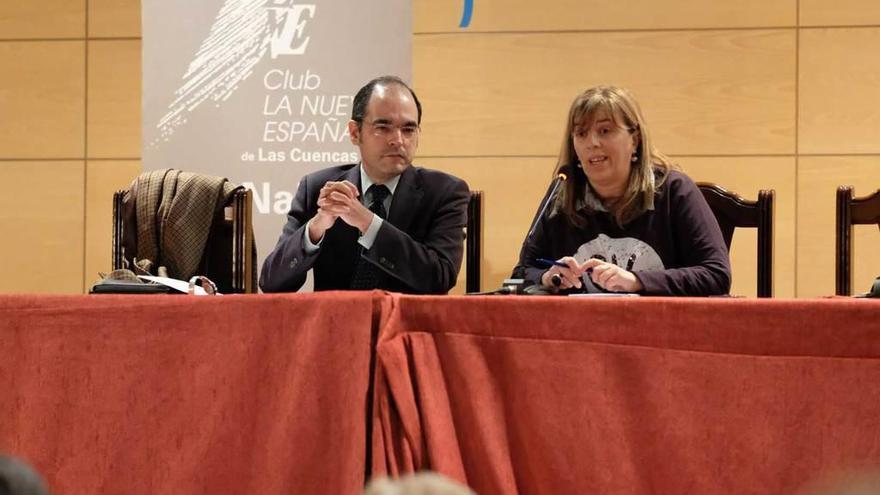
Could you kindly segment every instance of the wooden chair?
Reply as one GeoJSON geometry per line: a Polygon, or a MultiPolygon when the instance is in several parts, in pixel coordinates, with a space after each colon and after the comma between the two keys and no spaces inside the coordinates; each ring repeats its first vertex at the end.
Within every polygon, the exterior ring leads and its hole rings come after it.
{"type": "Polygon", "coordinates": [[[744,227],[757,228],[757,297],[773,297],[773,273],[772,269],[773,255],[773,244],[774,190],[759,190],[757,201],[750,201],[713,183],[701,182],[697,184],[719,223],[728,251],[731,246],[734,229],[744,227]]]}
{"type": "Polygon", "coordinates": [[[836,202],[836,267],[835,278],[837,295],[852,295],[852,241],[854,224],[876,224],[880,227],[880,189],[868,196],[858,198],[854,198],[852,186],[842,186],[837,189],[836,202]]]}
{"type": "Polygon", "coordinates": [[[465,234],[466,238],[466,250],[465,254],[466,262],[466,292],[479,292],[481,287],[482,233],[483,191],[471,191],[467,211],[467,222],[465,234]]]}
{"type": "MultiPolygon", "coordinates": [[[[252,222],[252,194],[250,190],[241,189],[235,192],[228,204],[215,215],[199,267],[199,272],[214,281],[221,293],[256,293],[256,287],[254,283],[255,263],[253,252],[254,244],[252,222]]],[[[128,259],[129,265],[137,255],[137,239],[136,216],[134,201],[124,201],[127,190],[120,190],[113,194],[113,227],[112,260],[114,270],[123,268],[123,259],[128,259]]]]}

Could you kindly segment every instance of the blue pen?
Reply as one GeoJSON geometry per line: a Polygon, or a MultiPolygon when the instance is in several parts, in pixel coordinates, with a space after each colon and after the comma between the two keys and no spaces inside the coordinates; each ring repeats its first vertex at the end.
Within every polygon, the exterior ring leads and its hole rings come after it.
{"type": "MultiPolygon", "coordinates": [[[[543,267],[548,268],[552,266],[557,266],[561,267],[568,268],[568,265],[559,261],[543,258],[536,258],[535,261],[537,264],[543,267]]],[[[589,268],[585,271],[588,275],[592,273],[593,269],[589,268]]]]}

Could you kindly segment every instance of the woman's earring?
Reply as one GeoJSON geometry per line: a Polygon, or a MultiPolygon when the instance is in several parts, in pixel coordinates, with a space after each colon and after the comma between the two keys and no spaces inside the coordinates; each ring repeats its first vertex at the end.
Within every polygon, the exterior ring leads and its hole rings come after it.
{"type": "Polygon", "coordinates": [[[631,156],[631,161],[632,163],[636,163],[638,161],[638,157],[637,153],[633,153],[632,158],[631,156]]]}

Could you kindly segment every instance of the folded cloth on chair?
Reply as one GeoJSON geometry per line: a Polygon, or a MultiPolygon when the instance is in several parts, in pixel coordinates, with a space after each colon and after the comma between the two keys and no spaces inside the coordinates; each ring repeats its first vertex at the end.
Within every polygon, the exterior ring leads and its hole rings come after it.
{"type": "Polygon", "coordinates": [[[138,177],[130,190],[136,197],[138,259],[151,261],[153,266],[166,266],[170,277],[186,280],[195,275],[202,257],[214,216],[241,186],[236,186],[226,179],[171,169],[164,169],[142,174],[138,177]],[[213,204],[212,208],[204,207],[213,204]]]}

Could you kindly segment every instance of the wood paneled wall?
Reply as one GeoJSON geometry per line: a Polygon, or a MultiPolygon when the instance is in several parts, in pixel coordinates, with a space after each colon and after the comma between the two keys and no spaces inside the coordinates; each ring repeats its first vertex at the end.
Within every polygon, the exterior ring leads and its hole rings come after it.
{"type": "MultiPolygon", "coordinates": [[[[872,0],[746,0],[731,3],[696,0],[619,1],[563,0],[542,4],[523,0],[475,0],[471,26],[458,28],[463,1],[414,0],[414,84],[426,109],[418,163],[463,176],[474,189],[486,190],[483,274],[485,289],[497,286],[513,267],[530,219],[551,176],[568,105],[576,93],[598,83],[630,87],[641,103],[660,149],[673,156],[694,179],[715,181],[753,200],[761,187],[776,189],[776,295],[808,297],[833,294],[834,191],[838,184],[853,184],[859,196],[880,188],[880,8],[872,0]]],[[[0,245],[0,259],[4,259],[0,292],[83,292],[110,263],[110,207],[112,191],[127,185],[140,170],[140,4],[138,0],[48,0],[41,2],[2,2],[0,12],[0,179],[7,191],[0,199],[0,223],[9,239],[0,245]]],[[[856,228],[855,290],[864,290],[880,270],[880,235],[875,228],[856,228]]],[[[755,293],[755,234],[746,230],[734,237],[734,293],[748,295],[755,293]]]]}
{"type": "Polygon", "coordinates": [[[0,258],[3,262],[0,292],[81,293],[98,278],[97,272],[110,269],[111,192],[127,185],[140,171],[140,2],[129,0],[47,0],[39,2],[0,2],[0,150],[0,180],[6,192],[0,197],[0,220],[6,240],[0,244],[0,258]]]}

